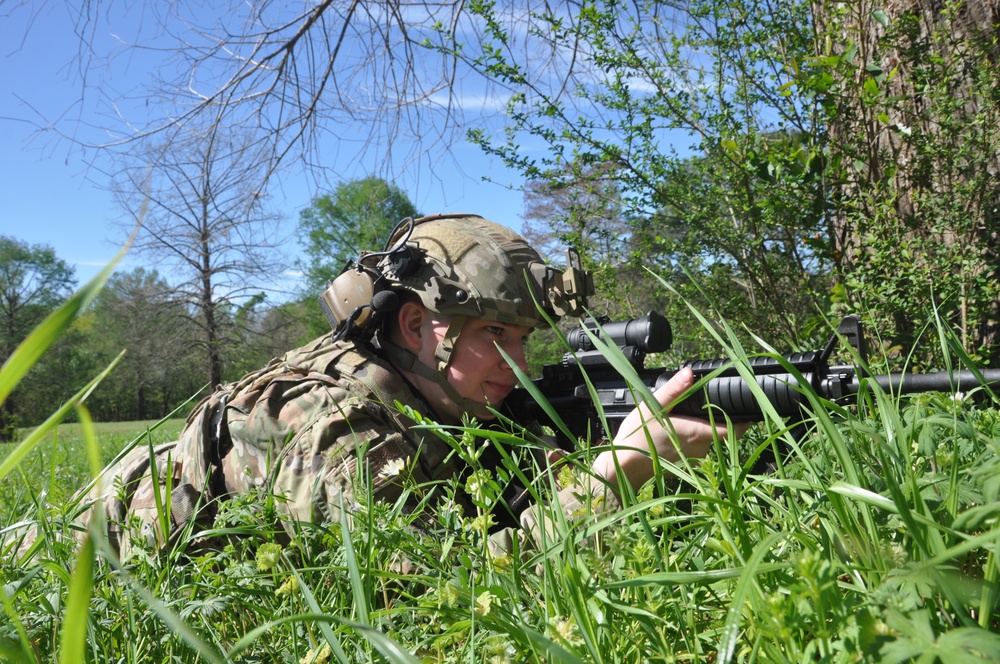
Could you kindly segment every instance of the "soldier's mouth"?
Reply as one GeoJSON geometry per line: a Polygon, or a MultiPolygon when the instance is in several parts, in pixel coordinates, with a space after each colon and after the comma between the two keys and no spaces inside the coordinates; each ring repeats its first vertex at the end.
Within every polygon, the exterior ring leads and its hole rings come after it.
{"type": "Polygon", "coordinates": [[[504,400],[508,396],[515,386],[509,383],[500,383],[487,381],[483,384],[485,395],[491,403],[498,404],[504,400]]]}

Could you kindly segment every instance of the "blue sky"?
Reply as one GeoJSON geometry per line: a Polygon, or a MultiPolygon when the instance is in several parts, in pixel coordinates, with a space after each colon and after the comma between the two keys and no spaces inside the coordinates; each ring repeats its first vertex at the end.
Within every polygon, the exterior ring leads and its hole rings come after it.
{"type": "MultiPolygon", "coordinates": [[[[77,70],[79,39],[74,33],[67,2],[50,2],[38,9],[5,5],[0,22],[0,233],[29,243],[51,245],[59,257],[74,267],[80,283],[90,278],[118,252],[124,239],[114,222],[125,217],[106,190],[111,178],[101,171],[101,162],[87,163],[100,155],[83,149],[52,131],[39,130],[48,122],[55,122],[61,131],[75,133],[86,140],[98,140],[95,127],[106,126],[112,111],[109,100],[127,98],[154,74],[153,63],[136,56],[113,70],[93,70],[88,81],[95,88],[81,98],[82,83],[77,70]]],[[[409,173],[406,182],[420,182],[420,186],[399,183],[422,212],[458,211],[473,212],[520,230],[523,199],[520,192],[491,182],[482,182],[484,176],[516,186],[520,179],[470,144],[455,145],[453,159],[441,159],[432,173],[409,173]]],[[[302,174],[284,176],[281,187],[272,190],[274,206],[286,217],[286,231],[293,231],[299,212],[317,192],[302,174]]],[[[107,43],[133,19],[127,15],[95,21],[97,43],[107,43]]],[[[130,269],[141,263],[127,256],[120,267],[130,269]]],[[[286,250],[294,257],[297,247],[291,243],[286,250]]],[[[334,165],[346,172],[350,164],[334,165]]]]}

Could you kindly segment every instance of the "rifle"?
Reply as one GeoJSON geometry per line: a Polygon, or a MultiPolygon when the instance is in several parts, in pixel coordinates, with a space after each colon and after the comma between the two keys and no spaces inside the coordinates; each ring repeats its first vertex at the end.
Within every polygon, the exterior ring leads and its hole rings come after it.
{"type": "MultiPolygon", "coordinates": [[[[850,315],[843,317],[835,333],[823,349],[784,355],[780,358],[765,356],[747,358],[756,382],[780,417],[800,417],[809,403],[807,389],[824,399],[837,402],[859,393],[865,380],[872,382],[888,393],[899,394],[933,391],[960,393],[985,385],[1000,384],[1000,369],[949,371],[920,374],[896,373],[872,375],[855,365],[830,365],[830,359],[841,338],[853,347],[860,366],[866,364],[867,345],[859,316],[850,315]]],[[[544,366],[542,376],[532,383],[546,399],[575,439],[559,443],[572,449],[578,437],[613,438],[622,421],[635,406],[634,392],[581,326],[566,334],[571,351],[565,354],[561,363],[544,366]],[[584,371],[595,389],[598,403],[603,410],[609,431],[604,431],[597,407],[582,376],[584,371]]],[[[681,365],[691,367],[697,380],[710,376],[703,388],[674,405],[670,413],[707,418],[709,405],[725,413],[731,420],[743,422],[763,421],[764,415],[758,399],[731,361],[724,359],[691,360],[681,365]]],[[[677,373],[660,368],[644,368],[646,354],[668,350],[672,343],[672,331],[668,319],[653,310],[640,318],[615,322],[606,317],[585,320],[584,325],[596,336],[617,346],[645,385],[655,391],[677,373]]],[[[534,421],[560,431],[558,427],[523,386],[507,397],[506,406],[514,421],[534,421]]],[[[713,416],[721,422],[720,411],[713,416]]]]}

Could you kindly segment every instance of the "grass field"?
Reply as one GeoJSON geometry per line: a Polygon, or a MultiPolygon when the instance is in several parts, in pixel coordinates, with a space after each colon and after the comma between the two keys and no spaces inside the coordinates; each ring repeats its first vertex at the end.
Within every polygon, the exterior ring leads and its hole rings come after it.
{"type": "MultiPolygon", "coordinates": [[[[67,499],[91,478],[84,446],[82,425],[75,423],[62,423],[55,432],[49,434],[20,465],[13,476],[0,483],[0,526],[9,525],[35,496],[45,493],[48,501],[57,504],[67,499]]],[[[174,419],[161,422],[154,420],[133,422],[95,423],[94,427],[99,445],[102,465],[108,463],[127,445],[147,431],[154,444],[174,439],[183,425],[184,419],[174,419]]],[[[6,457],[15,447],[15,443],[0,444],[0,464],[6,457]]],[[[18,439],[23,440],[31,431],[21,431],[18,439]]]]}
{"type": "MultiPolygon", "coordinates": [[[[1000,661],[997,558],[1000,547],[1000,413],[936,395],[923,395],[899,408],[886,401],[871,417],[838,410],[818,417],[782,470],[763,476],[748,472],[760,450],[788,434],[778,426],[760,426],[740,446],[722,441],[709,461],[666,468],[673,481],[647,487],[624,512],[566,523],[554,511],[552,545],[515,560],[490,557],[484,545],[480,515],[468,515],[430,532],[414,530],[400,505],[363,504],[356,509],[349,532],[337,524],[288,526],[265,494],[233,500],[215,522],[226,543],[211,551],[189,551],[183,546],[138,553],[120,564],[110,560],[98,540],[89,560],[65,544],[50,541],[36,560],[1,564],[8,624],[0,628],[0,656],[13,661],[51,661],[80,615],[85,616],[82,661],[382,662],[897,661],[1000,661]],[[87,593],[75,605],[72,588],[87,568],[87,593]],[[414,566],[403,574],[397,568],[401,552],[414,566]]],[[[19,485],[48,488],[47,500],[69,495],[86,465],[71,426],[33,457],[20,478],[6,478],[4,493],[19,485]]],[[[100,429],[101,449],[109,457],[144,428],[135,424],[100,429]]],[[[432,489],[443,497],[468,487],[450,484],[432,489]]],[[[171,438],[179,423],[171,422],[156,433],[171,438]]]]}
{"type": "MultiPolygon", "coordinates": [[[[524,449],[523,439],[469,430],[438,431],[475,472],[476,483],[453,479],[427,485],[409,484],[396,504],[369,501],[370,477],[357,480],[354,500],[338,522],[303,523],[282,516],[282,499],[265,488],[226,500],[206,532],[207,544],[186,536],[161,547],[139,545],[120,561],[99,526],[82,533],[72,522],[74,490],[123,446],[148,444],[143,426],[76,437],[71,426],[45,441],[46,426],[6,451],[0,465],[5,523],[34,522],[42,534],[31,556],[18,556],[9,544],[0,546],[0,660],[15,662],[351,663],[652,662],[908,662],[958,664],[1000,660],[1000,413],[997,398],[925,394],[901,401],[872,387],[847,404],[823,402],[807,390],[812,414],[797,428],[772,413],[741,441],[719,440],[704,462],[663,463],[662,474],[610,514],[591,509],[568,518],[553,501],[556,476],[564,487],[580,481],[598,447],[584,441],[557,473],[538,472],[531,492],[546,526],[543,541],[505,556],[491,555],[485,536],[496,498],[491,488],[513,472],[511,465],[483,469],[472,452],[476,435],[488,436],[514,456],[524,449]],[[459,514],[451,507],[461,491],[478,500],[476,514],[459,514]],[[770,472],[757,473],[757,460],[769,449],[783,462],[770,472]],[[410,510],[409,496],[422,499],[410,510]]],[[[100,283],[95,281],[60,310],[0,371],[0,401],[88,300],[100,283]]],[[[75,410],[85,420],[85,387],[53,417],[75,410]]],[[[165,440],[175,436],[177,422],[154,433],[165,440]]]]}

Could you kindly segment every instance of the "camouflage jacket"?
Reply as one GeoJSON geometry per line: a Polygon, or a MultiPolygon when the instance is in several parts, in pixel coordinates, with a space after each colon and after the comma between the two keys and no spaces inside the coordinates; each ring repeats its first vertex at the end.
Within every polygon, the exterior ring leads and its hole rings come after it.
{"type": "MultiPolygon", "coordinates": [[[[449,445],[428,429],[417,428],[397,404],[430,416],[428,407],[391,365],[367,348],[348,342],[333,342],[328,335],[291,352],[237,382],[220,387],[193,410],[178,440],[153,449],[139,446],[106,470],[90,498],[103,498],[111,542],[126,555],[137,532],[149,545],[157,546],[193,527],[195,532],[213,523],[216,501],[260,486],[281,496],[277,504],[292,521],[339,522],[341,505],[354,505],[356,485],[363,473],[370,478],[374,499],[394,501],[402,494],[401,478],[421,484],[462,476],[468,470],[449,445]],[[169,533],[164,537],[159,508],[168,480],[171,484],[169,533]]],[[[502,554],[514,541],[541,538],[537,509],[531,506],[520,513],[521,532],[506,527],[493,535],[490,547],[502,554]]],[[[592,491],[573,488],[561,490],[558,499],[566,514],[579,514],[597,494],[600,509],[615,508],[617,500],[601,486],[592,491]]]]}

